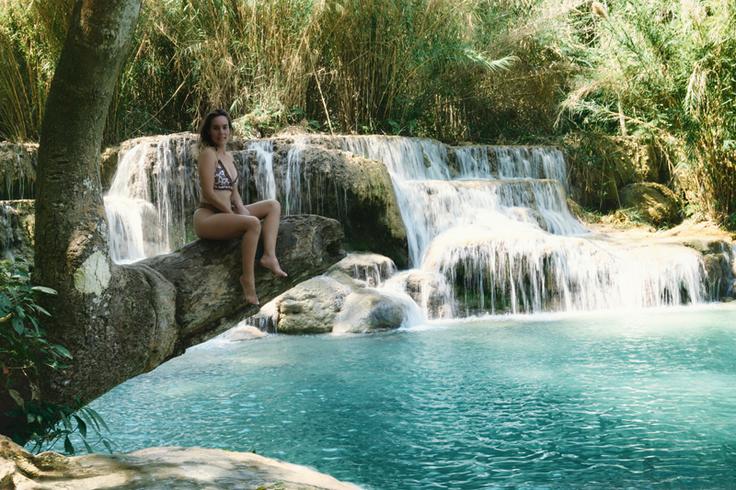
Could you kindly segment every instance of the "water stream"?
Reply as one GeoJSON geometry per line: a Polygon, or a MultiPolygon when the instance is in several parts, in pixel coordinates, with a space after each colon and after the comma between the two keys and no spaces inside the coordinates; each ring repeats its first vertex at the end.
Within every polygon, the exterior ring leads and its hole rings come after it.
{"type": "MultiPolygon", "coordinates": [[[[646,241],[636,242],[591,232],[571,214],[566,202],[566,167],[563,153],[552,147],[479,146],[451,147],[429,139],[371,136],[345,136],[330,139],[332,144],[352,153],[383,162],[389,172],[407,236],[411,268],[429,278],[424,287],[445,294],[443,313],[464,316],[482,313],[511,313],[647,307],[709,301],[701,255],[683,246],[646,241]]],[[[123,154],[112,187],[105,199],[114,259],[123,263],[181,247],[187,240],[186,226],[198,197],[192,155],[186,156],[186,145],[164,138],[156,145],[156,158],[151,158],[150,143],[137,145],[123,154]]],[[[282,157],[275,153],[273,140],[253,141],[235,156],[241,163],[251,158],[257,199],[281,198],[286,214],[309,211],[313,189],[303,188],[301,153],[310,140],[301,136],[282,157]]],[[[240,194],[248,196],[248,163],[244,163],[240,194]]],[[[427,319],[437,315],[423,306],[427,319]]]]}

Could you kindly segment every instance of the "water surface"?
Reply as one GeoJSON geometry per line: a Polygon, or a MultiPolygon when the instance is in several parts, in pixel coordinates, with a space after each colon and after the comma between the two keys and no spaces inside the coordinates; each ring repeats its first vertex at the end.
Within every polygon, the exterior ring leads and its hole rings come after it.
{"type": "Polygon", "coordinates": [[[537,316],[446,322],[393,333],[356,336],[271,336],[260,340],[234,343],[216,340],[195,348],[151,372],[124,383],[92,404],[108,423],[120,451],[162,445],[200,446],[247,450],[307,466],[373,489],[483,488],[496,487],[726,487],[736,482],[736,305],[627,313],[566,316],[537,316]]]}

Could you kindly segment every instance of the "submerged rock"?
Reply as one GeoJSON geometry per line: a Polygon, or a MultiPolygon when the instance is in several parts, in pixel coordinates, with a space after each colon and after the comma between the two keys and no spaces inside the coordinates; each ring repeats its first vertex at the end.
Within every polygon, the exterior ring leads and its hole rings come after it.
{"type": "Polygon", "coordinates": [[[668,188],[662,184],[651,182],[644,182],[631,184],[623,188],[621,192],[621,205],[625,208],[633,208],[636,213],[645,221],[650,223],[656,227],[660,227],[677,224],[682,221],[680,214],[680,206],[676,195],[668,188]]]}
{"type": "Polygon", "coordinates": [[[197,488],[239,489],[245,488],[312,489],[350,490],[360,488],[352,484],[341,482],[332,477],[303,466],[283,462],[251,453],[233,452],[219,449],[166,447],[149,448],[125,454],[104,455],[98,454],[74,457],[66,457],[57,453],[47,452],[34,456],[4,436],[0,436],[0,487],[4,489],[68,489],[129,488],[134,489],[197,488]]]}

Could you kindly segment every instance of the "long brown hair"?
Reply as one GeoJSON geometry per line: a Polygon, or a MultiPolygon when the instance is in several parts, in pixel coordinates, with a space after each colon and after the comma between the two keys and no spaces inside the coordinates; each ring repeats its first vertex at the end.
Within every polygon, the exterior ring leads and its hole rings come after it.
{"type": "Polygon", "coordinates": [[[228,112],[223,109],[216,109],[207,114],[200,128],[199,135],[200,133],[200,143],[209,146],[215,146],[215,145],[211,138],[210,133],[211,126],[213,119],[219,116],[223,116],[227,118],[229,128],[232,132],[232,121],[228,112]]]}

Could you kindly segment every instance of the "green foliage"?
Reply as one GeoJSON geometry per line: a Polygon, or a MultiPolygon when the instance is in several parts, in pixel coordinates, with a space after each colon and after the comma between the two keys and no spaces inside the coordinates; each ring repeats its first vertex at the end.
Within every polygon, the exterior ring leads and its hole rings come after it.
{"type": "Polygon", "coordinates": [[[629,141],[633,145],[649,145],[656,149],[658,165],[669,167],[668,181],[708,216],[721,220],[736,210],[736,151],[727,143],[735,138],[736,124],[733,96],[736,86],[733,68],[736,64],[736,5],[726,0],[691,0],[680,2],[661,0],[612,0],[593,13],[587,2],[577,2],[561,8],[557,2],[546,2],[547,10],[556,12],[546,26],[547,42],[558,46],[578,73],[561,106],[560,125],[574,131],[597,132],[629,141]]]}
{"type": "Polygon", "coordinates": [[[9,434],[11,438],[21,443],[30,440],[36,451],[52,446],[62,439],[67,453],[75,453],[75,448],[68,436],[78,433],[86,449],[92,451],[88,438],[94,433],[105,446],[110,448],[110,442],[100,434],[101,428],[106,428],[105,423],[95,411],[88,407],[83,408],[58,406],[40,400],[40,378],[46,370],[60,370],[66,368],[72,356],[64,346],[50,342],[42,326],[42,319],[51,315],[37,301],[38,294],[55,295],[55,291],[45,287],[31,285],[27,265],[21,262],[0,261],[0,357],[0,366],[3,376],[3,406],[15,406],[0,417],[26,422],[17,424],[17,428],[22,431],[9,434]]]}
{"type": "Polygon", "coordinates": [[[67,28],[72,0],[55,0],[24,2],[10,0],[0,4],[0,139],[15,141],[38,140],[46,97],[67,28]]]}
{"type": "MultiPolygon", "coordinates": [[[[277,0],[266,2],[195,2],[188,0],[145,2],[130,58],[124,68],[108,117],[105,140],[113,142],[147,133],[194,129],[203,114],[214,107],[225,107],[237,118],[245,117],[251,127],[267,135],[292,121],[297,106],[309,127],[342,132],[384,132],[433,136],[445,139],[469,137],[467,121],[484,120],[492,88],[488,81],[514,65],[517,58],[494,49],[493,35],[483,31],[488,24],[478,20],[490,10],[501,13],[508,1],[472,0],[342,0],[277,0]]],[[[13,36],[13,56],[0,50],[0,62],[14,67],[18,60],[35,60],[33,53],[43,54],[43,67],[24,78],[16,76],[9,85],[23,89],[37,88],[38,101],[13,95],[19,115],[7,118],[8,123],[27,129],[1,133],[12,139],[37,139],[45,96],[59,50],[58,32],[64,21],[38,21],[39,15],[46,19],[68,19],[70,0],[25,3],[11,0],[0,5],[0,16],[14,19],[5,30],[13,36]],[[30,122],[14,122],[27,112],[39,115],[30,122]]]]}
{"type": "MultiPolygon", "coordinates": [[[[266,2],[169,0],[144,3],[135,39],[108,116],[105,139],[109,143],[145,134],[195,129],[203,114],[216,106],[229,109],[245,131],[269,135],[292,123],[317,131],[356,133],[383,133],[433,137],[449,142],[540,143],[563,144],[570,151],[574,183],[584,203],[604,209],[615,208],[618,187],[634,181],[653,180],[669,185],[685,198],[690,209],[725,222],[736,210],[736,74],[736,4],[729,0],[609,0],[605,2],[582,0],[274,0],[266,2]]],[[[0,8],[0,139],[37,139],[46,94],[71,9],[72,0],[33,1],[6,0],[0,8]]]]}

